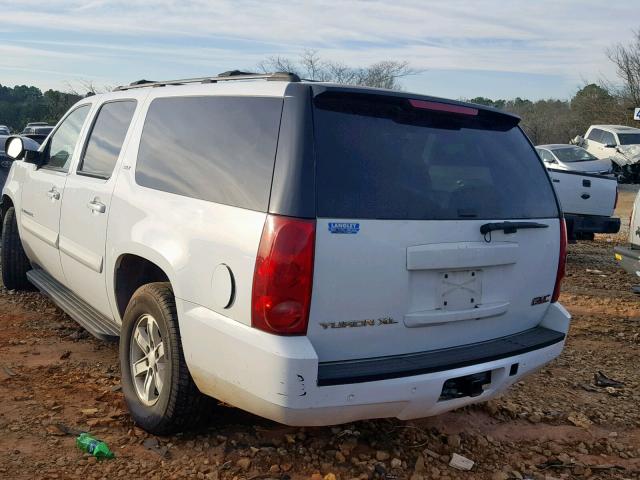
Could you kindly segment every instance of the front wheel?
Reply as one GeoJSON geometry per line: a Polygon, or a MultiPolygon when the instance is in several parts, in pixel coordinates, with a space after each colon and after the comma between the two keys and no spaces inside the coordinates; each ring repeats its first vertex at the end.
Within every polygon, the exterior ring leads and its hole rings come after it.
{"type": "Polygon", "coordinates": [[[0,258],[2,273],[2,281],[5,287],[10,290],[33,290],[34,288],[28,280],[26,274],[31,268],[30,263],[24,251],[19,234],[15,211],[15,207],[9,207],[6,212],[3,220],[0,258]]]}
{"type": "Polygon", "coordinates": [[[159,283],[143,285],[133,295],[126,310],[123,321],[119,350],[122,380],[122,387],[125,399],[134,420],[140,427],[153,434],[164,435],[191,428],[200,423],[212,404],[212,400],[200,393],[191,378],[184,359],[173,292],[169,283],[159,283]]]}

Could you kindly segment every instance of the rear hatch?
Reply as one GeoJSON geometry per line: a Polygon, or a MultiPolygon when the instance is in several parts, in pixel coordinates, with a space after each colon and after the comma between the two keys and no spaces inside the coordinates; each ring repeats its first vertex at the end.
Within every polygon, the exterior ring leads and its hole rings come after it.
{"type": "Polygon", "coordinates": [[[551,184],[539,157],[517,125],[517,117],[462,105],[330,89],[313,97],[314,132],[316,155],[317,226],[313,291],[307,334],[322,362],[378,357],[428,351],[489,340],[537,327],[547,310],[555,282],[558,265],[560,231],[558,207],[551,184]],[[512,234],[498,229],[482,235],[481,226],[506,221],[526,221],[540,228],[519,229],[512,234]]]}

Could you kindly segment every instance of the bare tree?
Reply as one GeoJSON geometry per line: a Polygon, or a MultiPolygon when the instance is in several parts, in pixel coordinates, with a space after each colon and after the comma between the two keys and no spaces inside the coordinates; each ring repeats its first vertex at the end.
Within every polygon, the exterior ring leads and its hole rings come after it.
{"type": "Polygon", "coordinates": [[[98,86],[91,80],[78,80],[77,82],[73,83],[69,81],[66,82],[67,88],[66,93],[67,93],[81,97],[100,93],[104,93],[108,92],[113,91],[114,87],[108,85],[98,86]]]}
{"type": "Polygon", "coordinates": [[[607,50],[607,56],[616,66],[618,77],[622,80],[621,95],[630,103],[636,106],[640,106],[640,29],[634,33],[635,37],[629,45],[618,44],[607,50]]]}
{"type": "Polygon", "coordinates": [[[311,80],[394,89],[401,89],[399,79],[419,73],[419,71],[411,68],[408,62],[404,61],[387,60],[375,63],[367,67],[352,67],[340,62],[323,60],[316,50],[305,50],[297,61],[293,61],[289,58],[278,56],[269,57],[258,64],[258,69],[263,72],[276,71],[285,71],[294,73],[303,78],[311,80]]]}

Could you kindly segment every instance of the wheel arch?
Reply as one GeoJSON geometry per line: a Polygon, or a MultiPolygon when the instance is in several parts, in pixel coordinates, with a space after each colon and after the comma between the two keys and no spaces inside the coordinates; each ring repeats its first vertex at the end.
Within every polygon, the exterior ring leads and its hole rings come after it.
{"type": "Polygon", "coordinates": [[[114,307],[114,313],[122,320],[129,301],[137,289],[143,285],[155,282],[169,282],[174,292],[174,296],[178,296],[176,281],[169,263],[162,257],[151,252],[146,252],[133,248],[118,254],[113,265],[112,276],[112,298],[114,307]]]}

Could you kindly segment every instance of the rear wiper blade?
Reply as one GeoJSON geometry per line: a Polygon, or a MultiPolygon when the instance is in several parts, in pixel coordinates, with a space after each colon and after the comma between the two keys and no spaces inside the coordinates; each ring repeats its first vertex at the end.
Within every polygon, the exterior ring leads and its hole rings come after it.
{"type": "Polygon", "coordinates": [[[514,233],[519,229],[527,229],[544,228],[548,228],[549,225],[535,222],[506,222],[502,222],[488,223],[481,225],[480,230],[481,234],[485,235],[490,232],[495,231],[502,230],[506,234],[510,234],[514,233]]]}

